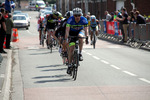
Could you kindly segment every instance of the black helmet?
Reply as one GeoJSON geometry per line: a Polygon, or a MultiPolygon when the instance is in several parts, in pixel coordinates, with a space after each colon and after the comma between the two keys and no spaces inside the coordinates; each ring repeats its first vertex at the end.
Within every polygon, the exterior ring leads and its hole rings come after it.
{"type": "Polygon", "coordinates": [[[54,10],[53,15],[58,17],[59,15],[59,14],[56,10],[55,12],[54,10]]]}
{"type": "Polygon", "coordinates": [[[69,11],[66,13],[66,17],[70,17],[73,16],[73,11],[69,11]]]}

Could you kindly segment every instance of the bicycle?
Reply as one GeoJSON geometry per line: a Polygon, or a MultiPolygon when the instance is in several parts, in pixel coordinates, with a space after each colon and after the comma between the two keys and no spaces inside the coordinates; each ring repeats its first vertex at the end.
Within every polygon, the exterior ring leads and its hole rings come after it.
{"type": "Polygon", "coordinates": [[[92,37],[93,44],[92,42],[93,45],[94,50],[95,49],[97,37],[96,34],[96,27],[92,27],[93,35],[93,39],[92,37]]]}
{"type": "Polygon", "coordinates": [[[50,53],[52,53],[52,48],[55,44],[55,40],[54,42],[55,39],[51,36],[53,34],[54,30],[55,29],[49,29],[48,32],[49,30],[51,35],[49,36],[47,37],[49,38],[48,41],[49,41],[48,46],[50,50],[50,53]]]}
{"type": "Polygon", "coordinates": [[[44,31],[44,28],[42,28],[41,31],[41,44],[44,48],[44,43],[45,35],[43,31],[44,31]]]}
{"type": "Polygon", "coordinates": [[[72,64],[71,75],[74,80],[75,81],[77,77],[77,73],[79,64],[79,48],[78,50],[79,46],[79,39],[82,38],[82,39],[86,37],[71,36],[68,37],[71,38],[76,38],[77,40],[75,43],[75,48],[73,52],[73,57],[72,64]]]}

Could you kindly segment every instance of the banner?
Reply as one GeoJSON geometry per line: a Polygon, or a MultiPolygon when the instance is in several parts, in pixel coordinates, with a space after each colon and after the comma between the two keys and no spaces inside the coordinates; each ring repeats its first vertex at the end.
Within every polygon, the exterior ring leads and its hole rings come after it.
{"type": "Polygon", "coordinates": [[[115,31],[114,22],[107,22],[107,33],[110,34],[114,35],[115,33],[115,31]]]}
{"type": "Polygon", "coordinates": [[[106,21],[103,22],[104,26],[104,33],[107,33],[107,26],[106,21]]]}

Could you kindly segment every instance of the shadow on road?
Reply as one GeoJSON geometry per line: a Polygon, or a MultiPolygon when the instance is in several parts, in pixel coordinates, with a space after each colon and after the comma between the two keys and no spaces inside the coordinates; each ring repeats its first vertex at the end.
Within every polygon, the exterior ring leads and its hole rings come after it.
{"type": "Polygon", "coordinates": [[[59,69],[54,69],[42,70],[43,71],[58,71],[67,70],[67,68],[57,68],[59,69]]]}
{"type": "Polygon", "coordinates": [[[33,83],[42,83],[55,82],[64,82],[71,81],[71,79],[69,78],[65,78],[61,79],[51,80],[49,80],[37,81],[33,83]]]}
{"type": "Polygon", "coordinates": [[[40,76],[34,77],[31,79],[37,79],[50,78],[61,78],[67,76],[66,74],[62,74],[64,75],[59,75],[47,76],[40,76]]]}
{"type": "Polygon", "coordinates": [[[64,66],[61,64],[56,64],[58,65],[54,65],[44,66],[39,66],[35,68],[42,68],[53,67],[64,66]]]}

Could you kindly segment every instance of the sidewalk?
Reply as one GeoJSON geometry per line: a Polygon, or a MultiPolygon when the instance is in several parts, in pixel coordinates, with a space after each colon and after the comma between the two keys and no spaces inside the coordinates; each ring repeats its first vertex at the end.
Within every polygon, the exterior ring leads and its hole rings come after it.
{"type": "Polygon", "coordinates": [[[12,50],[5,49],[5,52],[6,50],[7,54],[1,54],[1,55],[3,58],[2,62],[0,66],[0,100],[9,100],[10,87],[11,83],[11,71],[12,65],[11,67],[12,58],[11,60],[12,56],[11,58],[12,54],[12,50]]]}

